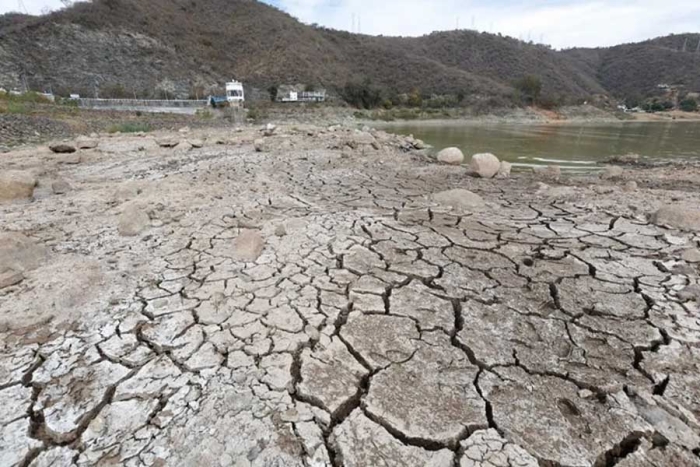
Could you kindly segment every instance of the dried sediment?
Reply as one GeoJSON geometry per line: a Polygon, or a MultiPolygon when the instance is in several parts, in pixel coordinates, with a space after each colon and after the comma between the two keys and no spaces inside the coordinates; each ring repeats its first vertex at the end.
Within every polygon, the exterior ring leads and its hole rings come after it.
{"type": "Polygon", "coordinates": [[[642,189],[632,195],[614,186],[601,190],[573,186],[538,189],[531,179],[516,175],[510,181],[471,179],[463,168],[433,164],[403,138],[340,128],[280,128],[265,140],[266,152],[255,152],[259,131],[197,133],[202,146],[161,147],[152,137],[106,136],[75,165],[52,165],[48,148],[4,154],[0,167],[35,172],[38,179],[33,201],[0,203],[3,230],[22,233],[47,253],[23,270],[23,280],[0,289],[0,465],[142,465],[429,466],[462,467],[558,465],[567,466],[700,465],[699,303],[682,292],[698,283],[698,266],[686,252],[700,247],[700,233],[651,224],[646,216],[680,196],[689,205],[699,202],[697,192],[642,189]],[[118,217],[136,202],[142,220],[131,236],[120,235],[118,217]],[[59,197],[48,188],[58,176],[73,188],[59,197]],[[468,202],[454,202],[459,193],[470,193],[468,202]]]}

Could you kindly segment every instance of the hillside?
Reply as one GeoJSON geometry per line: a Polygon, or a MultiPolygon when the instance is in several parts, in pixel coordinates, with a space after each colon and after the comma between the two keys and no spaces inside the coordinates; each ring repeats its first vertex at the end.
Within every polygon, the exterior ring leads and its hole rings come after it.
{"type": "MultiPolygon", "coordinates": [[[[0,16],[0,87],[21,87],[24,81],[33,89],[50,89],[59,94],[78,92],[84,95],[107,95],[175,97],[202,96],[233,76],[258,90],[285,83],[307,83],[338,90],[349,82],[370,79],[376,86],[396,92],[408,92],[417,88],[424,94],[461,94],[474,97],[508,97],[513,91],[512,82],[526,75],[540,75],[547,95],[577,98],[610,92],[617,93],[654,86],[667,61],[665,52],[655,52],[641,83],[626,81],[631,67],[617,62],[634,61],[630,52],[616,48],[599,51],[581,49],[561,52],[496,35],[466,31],[440,32],[417,38],[379,37],[353,34],[305,25],[284,12],[254,0],[94,0],[42,17],[15,15],[0,16]]],[[[678,64],[677,73],[680,77],[694,74],[696,65],[678,64]]],[[[638,45],[643,56],[651,48],[667,51],[670,46],[659,45],[638,45]]]]}

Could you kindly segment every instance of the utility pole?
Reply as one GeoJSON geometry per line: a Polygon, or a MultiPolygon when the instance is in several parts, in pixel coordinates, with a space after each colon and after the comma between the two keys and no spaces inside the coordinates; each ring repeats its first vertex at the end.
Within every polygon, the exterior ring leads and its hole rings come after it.
{"type": "Polygon", "coordinates": [[[354,33],[355,31],[356,17],[355,13],[352,13],[352,23],[351,32],[354,33]]]}
{"type": "Polygon", "coordinates": [[[18,4],[19,12],[21,13],[28,14],[28,10],[27,10],[23,0],[18,0],[18,4]]]}
{"type": "Polygon", "coordinates": [[[688,38],[686,38],[683,45],[682,50],[682,52],[686,52],[687,48],[688,38]]]}

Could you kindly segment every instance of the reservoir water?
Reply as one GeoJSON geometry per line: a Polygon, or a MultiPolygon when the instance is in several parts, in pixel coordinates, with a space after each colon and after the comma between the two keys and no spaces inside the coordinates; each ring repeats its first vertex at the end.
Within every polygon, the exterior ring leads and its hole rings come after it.
{"type": "Polygon", "coordinates": [[[428,122],[380,123],[373,126],[392,132],[407,135],[411,134],[431,145],[437,150],[453,146],[460,147],[468,160],[474,153],[489,152],[514,164],[517,169],[538,165],[556,164],[567,170],[583,171],[600,169],[605,161],[614,155],[636,153],[646,159],[700,159],[700,122],[639,122],[583,124],[570,123],[551,125],[529,124],[479,124],[459,122],[428,122]]]}

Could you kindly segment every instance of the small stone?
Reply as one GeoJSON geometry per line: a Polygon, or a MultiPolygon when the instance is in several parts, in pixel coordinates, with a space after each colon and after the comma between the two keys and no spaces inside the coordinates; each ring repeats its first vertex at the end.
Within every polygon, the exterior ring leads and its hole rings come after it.
{"type": "Polygon", "coordinates": [[[70,191],[73,188],[65,180],[61,179],[52,182],[51,186],[54,194],[64,194],[70,191]]]}
{"type": "Polygon", "coordinates": [[[52,152],[60,154],[74,153],[76,150],[75,146],[72,145],[67,143],[56,143],[49,145],[49,148],[52,152]]]}
{"type": "Polygon", "coordinates": [[[478,195],[465,189],[456,189],[438,193],[433,195],[433,199],[436,203],[446,205],[458,209],[468,210],[482,208],[485,206],[485,201],[478,195]]]}
{"type": "Polygon", "coordinates": [[[423,140],[417,139],[416,139],[413,145],[415,149],[420,150],[428,149],[426,148],[428,147],[423,140]]]}
{"type": "Polygon", "coordinates": [[[499,160],[495,155],[488,153],[482,153],[480,154],[476,154],[471,158],[470,167],[471,171],[482,178],[493,178],[498,174],[501,167],[501,164],[499,160]]]}
{"type": "Polygon", "coordinates": [[[501,161],[499,170],[496,176],[497,179],[506,179],[510,177],[512,168],[512,164],[508,162],[504,161],[501,161]]]}
{"type": "Polygon", "coordinates": [[[254,142],[254,147],[256,152],[265,152],[267,149],[265,141],[262,139],[256,139],[254,142]]]}
{"type": "Polygon", "coordinates": [[[437,160],[440,162],[451,165],[461,165],[464,161],[464,155],[462,151],[458,148],[454,147],[450,147],[442,150],[437,154],[437,160]]]}
{"type": "Polygon", "coordinates": [[[82,159],[80,154],[76,153],[67,154],[60,156],[55,159],[58,164],[75,165],[80,163],[82,159]]]}
{"type": "Polygon", "coordinates": [[[609,166],[604,169],[605,170],[601,173],[600,178],[604,180],[616,180],[622,178],[624,174],[624,168],[617,166],[609,166]]]}
{"type": "Polygon", "coordinates": [[[156,139],[156,142],[160,147],[165,148],[173,148],[177,146],[180,142],[178,139],[171,137],[166,137],[164,138],[160,138],[156,139]]]}
{"type": "Polygon", "coordinates": [[[700,263],[700,250],[695,248],[693,249],[689,249],[684,251],[681,256],[683,260],[689,263],[700,263]]]}
{"type": "Polygon", "coordinates": [[[140,207],[134,204],[128,204],[119,216],[118,225],[118,230],[121,236],[134,236],[138,235],[146,229],[150,224],[150,219],[147,213],[143,211],[140,207]]]}
{"type": "Polygon", "coordinates": [[[275,229],[275,230],[274,234],[278,237],[282,237],[287,235],[286,229],[284,225],[285,224],[279,224],[275,229]]]}
{"type": "Polygon", "coordinates": [[[270,137],[274,135],[277,127],[273,124],[269,123],[263,128],[262,132],[264,137],[270,137]]]}
{"type": "Polygon", "coordinates": [[[687,287],[678,293],[678,297],[681,301],[685,302],[694,301],[700,303],[700,285],[692,285],[687,287]]]}
{"type": "Polygon", "coordinates": [[[700,210],[696,207],[677,205],[669,205],[661,208],[651,216],[651,221],[655,224],[661,226],[667,226],[687,231],[700,231],[700,210]]]}
{"type": "Polygon", "coordinates": [[[0,289],[2,289],[15,285],[19,283],[24,279],[24,275],[20,272],[12,270],[7,270],[7,271],[0,273],[0,289]]]}
{"type": "Polygon", "coordinates": [[[626,183],[623,188],[625,192],[633,192],[637,190],[638,189],[638,185],[637,182],[633,181],[630,181],[626,183]]]}
{"type": "Polygon", "coordinates": [[[191,131],[189,127],[186,126],[179,129],[178,132],[182,134],[189,133],[191,131]]]}
{"type": "Polygon", "coordinates": [[[257,230],[243,230],[235,240],[234,245],[235,250],[234,253],[235,259],[246,262],[255,262],[262,252],[264,248],[265,242],[263,238],[257,230]]]}
{"type": "Polygon", "coordinates": [[[584,390],[580,390],[578,394],[580,398],[585,399],[591,399],[594,395],[595,394],[591,391],[587,389],[582,389],[584,390]]]}
{"type": "Polygon", "coordinates": [[[99,143],[97,140],[89,138],[81,137],[76,140],[76,145],[78,149],[93,149],[97,147],[99,143]]]}
{"type": "Polygon", "coordinates": [[[29,172],[19,171],[13,171],[11,170],[0,173],[0,202],[21,199],[27,199],[32,197],[38,180],[29,172]]]}
{"type": "Polygon", "coordinates": [[[200,139],[190,139],[188,141],[192,148],[201,148],[204,146],[204,142],[200,139]]]}

